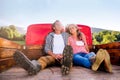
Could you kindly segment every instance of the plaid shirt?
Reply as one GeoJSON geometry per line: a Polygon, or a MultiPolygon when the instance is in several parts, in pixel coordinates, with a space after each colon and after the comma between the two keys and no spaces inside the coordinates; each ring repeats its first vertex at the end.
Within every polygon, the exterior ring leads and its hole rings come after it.
{"type": "MultiPolygon", "coordinates": [[[[47,53],[49,52],[47,51],[52,51],[53,53],[53,42],[54,34],[56,33],[52,32],[48,34],[46,38],[44,51],[47,53]]],[[[63,32],[61,33],[64,41],[65,47],[67,45],[68,41],[69,34],[65,32],[63,32]]]]}

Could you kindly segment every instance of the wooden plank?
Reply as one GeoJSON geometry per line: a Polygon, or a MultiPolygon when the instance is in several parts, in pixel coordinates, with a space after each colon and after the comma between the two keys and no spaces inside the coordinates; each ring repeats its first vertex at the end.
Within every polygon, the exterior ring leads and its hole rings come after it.
{"type": "MultiPolygon", "coordinates": [[[[17,49],[15,49],[17,48],[10,48],[6,47],[8,48],[2,47],[0,49],[0,72],[4,71],[10,68],[15,65],[15,62],[13,58],[13,55],[17,49]]],[[[32,46],[26,46],[26,49],[25,47],[24,49],[22,45],[21,49],[18,49],[19,50],[23,52],[30,60],[36,60],[40,58],[42,56],[46,54],[44,53],[43,52],[43,48],[41,46],[33,45],[35,46],[30,45],[32,46]]]]}
{"type": "Polygon", "coordinates": [[[80,66],[73,66],[71,70],[69,75],[63,76],[61,75],[61,71],[60,67],[50,67],[40,71],[39,73],[33,76],[29,76],[25,70],[19,67],[13,67],[10,69],[4,72],[0,73],[0,80],[82,80],[80,79],[85,80],[119,80],[120,78],[120,66],[113,65],[112,68],[113,66],[113,74],[108,73],[104,71],[99,71],[95,72],[90,69],[85,68],[80,66]]]}
{"type": "Polygon", "coordinates": [[[120,65],[120,49],[106,49],[110,55],[111,63],[113,64],[120,65]]]}
{"type": "Polygon", "coordinates": [[[11,48],[15,48],[19,49],[21,46],[21,45],[9,40],[2,38],[0,38],[0,47],[11,48]]]}
{"type": "Polygon", "coordinates": [[[96,49],[101,49],[99,48],[106,49],[120,49],[120,42],[113,42],[111,43],[104,44],[98,45],[94,45],[95,50],[96,49]]]}
{"type": "Polygon", "coordinates": [[[0,72],[2,72],[9,69],[10,68],[15,65],[15,62],[13,58],[6,58],[4,59],[0,59],[0,72]]]}
{"type": "Polygon", "coordinates": [[[31,60],[35,60],[41,57],[42,56],[46,54],[43,52],[43,49],[23,49],[25,50],[20,50],[31,60]]]}
{"type": "Polygon", "coordinates": [[[113,64],[120,65],[120,42],[113,42],[111,43],[98,45],[95,45],[89,46],[90,51],[92,51],[96,53],[98,53],[96,52],[100,49],[104,49],[107,50],[110,55],[112,65],[113,64]]]}
{"type": "Polygon", "coordinates": [[[3,48],[0,48],[0,59],[8,58],[12,57],[14,53],[16,50],[16,49],[3,48]]]}

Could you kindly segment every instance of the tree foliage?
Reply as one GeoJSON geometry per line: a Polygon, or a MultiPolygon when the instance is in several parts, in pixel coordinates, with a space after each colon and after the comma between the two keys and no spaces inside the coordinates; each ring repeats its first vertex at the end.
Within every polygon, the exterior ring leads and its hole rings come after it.
{"type": "Polygon", "coordinates": [[[117,41],[120,41],[120,32],[114,31],[105,30],[97,33],[93,33],[92,36],[93,34],[93,44],[95,45],[104,44],[117,41]]]}
{"type": "Polygon", "coordinates": [[[16,28],[16,26],[12,25],[8,25],[10,26],[4,26],[0,27],[0,37],[1,37],[11,40],[19,41],[24,40],[24,37],[25,35],[18,32],[16,28]]]}

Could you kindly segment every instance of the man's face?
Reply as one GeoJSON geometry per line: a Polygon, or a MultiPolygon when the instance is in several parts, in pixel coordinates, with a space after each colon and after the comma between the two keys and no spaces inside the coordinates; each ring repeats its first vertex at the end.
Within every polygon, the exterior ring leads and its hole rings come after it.
{"type": "Polygon", "coordinates": [[[55,25],[54,30],[57,31],[62,31],[63,29],[63,24],[62,26],[61,22],[56,22],[55,25]]]}

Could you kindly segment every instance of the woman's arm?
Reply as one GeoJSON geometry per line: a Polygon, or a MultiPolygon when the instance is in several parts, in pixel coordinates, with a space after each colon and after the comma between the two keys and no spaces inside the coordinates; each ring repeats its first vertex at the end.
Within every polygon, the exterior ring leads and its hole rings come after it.
{"type": "Polygon", "coordinates": [[[86,38],[84,33],[81,33],[82,40],[84,41],[86,50],[89,52],[88,44],[87,43],[86,38]]]}

